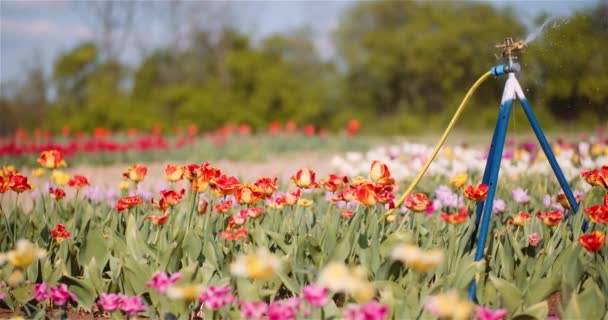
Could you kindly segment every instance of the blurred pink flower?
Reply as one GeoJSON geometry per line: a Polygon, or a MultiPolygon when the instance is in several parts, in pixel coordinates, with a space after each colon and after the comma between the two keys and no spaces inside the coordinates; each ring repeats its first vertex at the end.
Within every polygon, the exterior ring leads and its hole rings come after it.
{"type": "Polygon", "coordinates": [[[246,320],[261,320],[267,313],[268,309],[268,305],[264,302],[256,302],[240,301],[239,303],[241,306],[241,317],[246,320]]]}
{"type": "Polygon", "coordinates": [[[536,247],[538,244],[540,240],[540,236],[536,233],[535,233],[528,235],[528,245],[532,247],[536,247]]]}
{"type": "Polygon", "coordinates": [[[479,306],[475,308],[476,312],[476,315],[475,320],[502,320],[506,317],[507,313],[507,310],[503,309],[492,310],[492,309],[484,307],[479,306]]]}
{"type": "Polygon", "coordinates": [[[48,284],[43,282],[44,283],[38,283],[34,284],[34,298],[39,302],[45,300],[49,297],[48,290],[48,284]]]}
{"type": "Polygon", "coordinates": [[[68,288],[66,284],[61,284],[56,287],[51,288],[50,290],[50,294],[49,296],[52,302],[56,305],[62,306],[66,304],[71,300],[72,301],[76,301],[77,297],[73,294],[68,291],[68,288]]]}
{"type": "Polygon", "coordinates": [[[513,190],[512,191],[512,196],[514,201],[518,203],[525,203],[529,202],[529,198],[527,190],[525,190],[521,188],[517,188],[513,190]]]}
{"type": "Polygon", "coordinates": [[[297,315],[297,307],[294,302],[298,300],[285,300],[283,301],[277,301],[270,304],[268,308],[268,320],[291,320],[296,319],[297,315]]]}
{"type": "Polygon", "coordinates": [[[347,320],[380,320],[385,319],[388,315],[388,307],[380,304],[376,301],[372,301],[368,303],[363,305],[349,305],[343,313],[343,318],[347,320]]]}
{"type": "Polygon", "coordinates": [[[168,287],[178,281],[182,276],[182,274],[178,272],[170,276],[164,272],[157,272],[152,278],[151,280],[146,283],[146,287],[154,287],[157,291],[157,292],[164,295],[168,287]]]}
{"type": "Polygon", "coordinates": [[[122,303],[121,310],[125,312],[127,315],[131,316],[135,315],[140,312],[144,312],[147,309],[142,300],[139,296],[134,296],[130,297],[126,297],[122,299],[122,303]]]}
{"type": "Polygon", "coordinates": [[[113,312],[117,310],[122,307],[122,304],[123,300],[126,300],[127,296],[121,294],[117,294],[111,293],[112,294],[101,293],[99,299],[97,303],[104,311],[109,312],[113,312]]]}
{"type": "Polygon", "coordinates": [[[330,291],[326,288],[320,287],[314,284],[310,284],[302,289],[304,299],[311,305],[315,307],[322,307],[329,302],[328,292],[330,291]]]}
{"type": "Polygon", "coordinates": [[[199,302],[204,305],[206,309],[215,310],[219,309],[233,302],[235,298],[231,293],[233,289],[229,286],[223,286],[219,287],[211,286],[201,294],[199,298],[199,302]]]}

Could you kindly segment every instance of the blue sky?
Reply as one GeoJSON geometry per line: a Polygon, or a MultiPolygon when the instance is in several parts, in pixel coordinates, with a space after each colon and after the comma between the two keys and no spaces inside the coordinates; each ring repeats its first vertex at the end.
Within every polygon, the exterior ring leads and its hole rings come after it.
{"type": "MultiPolygon", "coordinates": [[[[92,39],[97,34],[90,2],[71,0],[0,0],[0,81],[18,78],[23,69],[30,65],[40,63],[49,71],[51,67],[51,61],[61,52],[69,49],[81,41],[92,39]]],[[[352,0],[336,1],[258,1],[231,1],[232,6],[239,11],[231,19],[237,19],[242,28],[253,33],[258,38],[272,33],[309,26],[312,31],[317,47],[323,57],[331,57],[334,52],[331,40],[331,32],[336,27],[341,15],[353,2],[352,0]]],[[[163,23],[154,18],[164,9],[154,9],[142,1],[138,3],[138,9],[133,17],[134,36],[126,42],[120,55],[121,59],[135,64],[144,51],[165,44],[172,36],[163,29],[163,23]]],[[[578,1],[519,1],[485,0],[499,7],[511,6],[529,22],[542,11],[553,15],[566,15],[576,10],[590,6],[597,2],[592,0],[578,1]]],[[[217,18],[216,13],[211,13],[209,19],[217,18]]],[[[221,7],[222,2],[214,2],[221,7]]]]}

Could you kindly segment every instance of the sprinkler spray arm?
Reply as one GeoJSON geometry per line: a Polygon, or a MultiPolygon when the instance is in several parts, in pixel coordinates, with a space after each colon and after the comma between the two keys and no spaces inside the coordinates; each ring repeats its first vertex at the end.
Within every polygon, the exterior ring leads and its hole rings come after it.
{"type": "Polygon", "coordinates": [[[512,38],[505,38],[503,44],[497,44],[495,47],[502,50],[502,56],[506,63],[505,65],[499,65],[492,68],[491,71],[492,75],[496,77],[502,75],[509,73],[515,73],[520,71],[520,65],[514,62],[518,57],[514,54],[522,50],[528,45],[522,40],[514,42],[512,38]]]}

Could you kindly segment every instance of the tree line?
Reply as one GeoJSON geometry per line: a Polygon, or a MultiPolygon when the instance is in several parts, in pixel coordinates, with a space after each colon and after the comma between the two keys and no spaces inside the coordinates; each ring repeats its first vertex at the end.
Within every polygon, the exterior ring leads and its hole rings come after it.
{"type": "MultiPolygon", "coordinates": [[[[88,130],[100,126],[112,128],[147,128],[158,125],[166,129],[194,124],[205,130],[212,130],[230,123],[246,123],[255,128],[266,128],[271,121],[307,123],[330,129],[342,128],[350,118],[360,119],[364,129],[376,133],[407,133],[442,128],[469,87],[480,75],[499,62],[495,45],[505,37],[523,38],[530,31],[512,10],[497,8],[488,4],[402,1],[355,2],[342,16],[333,37],[337,55],[329,60],[321,58],[315,47],[312,34],[305,29],[255,39],[241,28],[227,25],[214,30],[198,26],[178,45],[170,43],[147,53],[138,65],[128,65],[106,50],[103,42],[85,42],[57,56],[49,76],[40,67],[27,69],[23,81],[0,97],[0,133],[12,133],[17,127],[58,129],[67,126],[75,130],[88,130]]],[[[555,28],[547,28],[521,56],[522,71],[520,79],[544,127],[592,127],[604,125],[608,119],[608,5],[600,3],[593,7],[573,14],[555,28]]],[[[459,126],[464,129],[482,129],[493,127],[504,80],[486,82],[476,95],[459,126]]],[[[523,113],[518,110],[514,112],[516,125],[525,121],[523,113]]],[[[542,16],[537,18],[539,26],[547,18],[542,16]]],[[[526,124],[514,129],[528,128],[526,124]]]]}

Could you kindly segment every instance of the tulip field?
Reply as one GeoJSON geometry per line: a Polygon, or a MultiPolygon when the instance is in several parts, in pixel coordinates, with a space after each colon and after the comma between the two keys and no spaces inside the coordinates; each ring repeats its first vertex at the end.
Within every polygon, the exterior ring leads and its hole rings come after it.
{"type": "Polygon", "coordinates": [[[605,244],[608,220],[608,136],[600,131],[576,140],[559,140],[552,145],[580,205],[578,212],[572,210],[540,149],[532,143],[509,142],[504,152],[499,186],[493,207],[491,228],[483,259],[475,262],[475,205],[485,202],[489,187],[480,183],[487,150],[475,147],[445,147],[420,184],[401,204],[395,203],[427,158],[431,148],[423,144],[402,143],[367,149],[353,145],[353,152],[327,147],[334,156],[315,167],[303,167],[286,175],[238,176],[214,164],[213,158],[192,160],[192,155],[164,162],[158,171],[131,155],[112,185],[91,179],[91,173],[67,171],[87,155],[52,147],[2,157],[0,176],[0,318],[65,319],[109,318],[114,319],[345,319],[356,320],[413,319],[493,320],[508,319],[608,319],[608,249],[605,244]],[[474,280],[477,284],[476,302],[469,299],[468,289],[474,280]]]}

